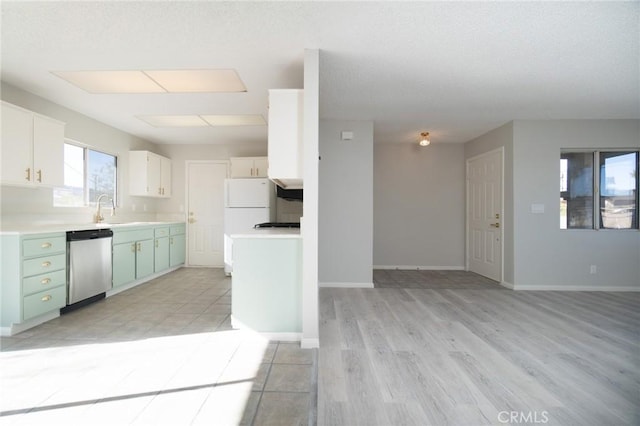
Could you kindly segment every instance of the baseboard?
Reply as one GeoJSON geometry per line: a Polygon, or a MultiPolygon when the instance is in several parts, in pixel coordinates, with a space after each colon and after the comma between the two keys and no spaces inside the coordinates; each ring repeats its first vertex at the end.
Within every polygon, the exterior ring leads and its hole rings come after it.
{"type": "Polygon", "coordinates": [[[537,285],[515,285],[513,289],[516,291],[579,291],[583,292],[587,291],[608,292],[640,292],[640,287],[636,286],[583,286],[561,285],[553,285],[549,286],[537,285]]]}
{"type": "Polygon", "coordinates": [[[319,287],[326,288],[374,288],[374,284],[366,282],[319,282],[319,287]]]}
{"type": "Polygon", "coordinates": [[[232,329],[243,330],[251,332],[261,336],[268,340],[273,341],[277,341],[298,342],[302,340],[302,332],[270,332],[258,331],[244,324],[232,315],[230,316],[232,329]]]}
{"type": "Polygon", "coordinates": [[[130,289],[164,275],[177,270],[185,266],[182,264],[162,271],[123,285],[121,286],[115,287],[106,292],[106,298],[110,297],[122,292],[130,289]]]}
{"type": "Polygon", "coordinates": [[[515,289],[515,285],[509,282],[503,281],[502,281],[498,283],[500,284],[500,285],[506,288],[513,290],[515,289]]]}
{"type": "Polygon", "coordinates": [[[428,266],[406,265],[373,265],[373,269],[390,270],[465,270],[465,266],[428,266]]]}
{"type": "Polygon", "coordinates": [[[302,338],[300,342],[300,345],[302,349],[310,349],[319,348],[319,338],[302,338]]]}

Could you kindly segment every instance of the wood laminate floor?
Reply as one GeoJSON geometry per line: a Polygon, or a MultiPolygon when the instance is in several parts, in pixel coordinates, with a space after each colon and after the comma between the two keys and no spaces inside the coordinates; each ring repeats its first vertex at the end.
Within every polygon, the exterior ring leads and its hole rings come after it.
{"type": "Polygon", "coordinates": [[[407,271],[375,271],[375,289],[320,289],[320,340],[318,376],[318,425],[466,425],[537,424],[560,425],[640,425],[640,294],[605,292],[513,292],[472,274],[461,272],[407,271]]]}

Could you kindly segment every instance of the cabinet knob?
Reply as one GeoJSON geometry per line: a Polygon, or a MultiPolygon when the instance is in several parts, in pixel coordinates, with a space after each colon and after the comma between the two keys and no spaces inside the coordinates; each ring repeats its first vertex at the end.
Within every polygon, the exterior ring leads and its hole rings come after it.
{"type": "Polygon", "coordinates": [[[51,262],[49,261],[44,261],[46,262],[42,262],[42,267],[47,267],[51,266],[51,262]]]}
{"type": "Polygon", "coordinates": [[[498,228],[500,227],[500,224],[498,223],[494,223],[496,224],[490,224],[491,227],[498,228]]]}
{"type": "Polygon", "coordinates": [[[50,283],[51,281],[51,279],[49,278],[45,278],[41,280],[41,284],[45,285],[50,283]]]}
{"type": "Polygon", "coordinates": [[[135,253],[136,251],[137,246],[136,243],[133,243],[131,246],[131,251],[135,253]]]}
{"type": "Polygon", "coordinates": [[[28,168],[25,170],[26,174],[26,179],[27,181],[31,181],[31,170],[32,169],[28,168]]]}
{"type": "Polygon", "coordinates": [[[46,302],[51,300],[52,298],[52,296],[50,295],[46,295],[41,298],[41,301],[46,302]]]}
{"type": "Polygon", "coordinates": [[[51,246],[53,245],[49,242],[44,242],[46,243],[41,244],[41,248],[46,249],[53,247],[51,246]]]}

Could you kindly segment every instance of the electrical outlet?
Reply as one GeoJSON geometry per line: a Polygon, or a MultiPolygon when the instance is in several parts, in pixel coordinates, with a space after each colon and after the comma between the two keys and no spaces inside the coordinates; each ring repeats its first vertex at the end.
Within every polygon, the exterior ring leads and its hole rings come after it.
{"type": "Polygon", "coordinates": [[[597,266],[595,265],[590,265],[590,274],[596,274],[597,272],[597,266]]]}

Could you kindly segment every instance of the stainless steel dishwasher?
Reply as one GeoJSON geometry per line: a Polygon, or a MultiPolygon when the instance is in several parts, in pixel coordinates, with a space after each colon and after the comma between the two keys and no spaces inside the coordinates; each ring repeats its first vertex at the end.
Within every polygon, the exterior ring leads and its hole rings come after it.
{"type": "Polygon", "coordinates": [[[61,313],[65,313],[74,309],[105,297],[106,291],[112,288],[112,243],[113,231],[109,229],[92,229],[94,230],[71,231],[67,232],[67,306],[61,309],[61,313]]]}

